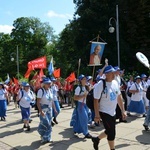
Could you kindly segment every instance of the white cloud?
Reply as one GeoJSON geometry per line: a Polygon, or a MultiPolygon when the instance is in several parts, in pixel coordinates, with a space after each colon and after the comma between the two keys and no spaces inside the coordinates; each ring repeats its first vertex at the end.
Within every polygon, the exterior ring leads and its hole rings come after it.
{"type": "Polygon", "coordinates": [[[0,25],[0,32],[2,32],[6,34],[10,34],[12,32],[13,26],[5,25],[0,25]]]}
{"type": "Polygon", "coordinates": [[[51,10],[49,12],[48,10],[47,16],[50,18],[54,17],[61,18],[68,19],[72,17],[70,14],[59,14],[51,10]]]}

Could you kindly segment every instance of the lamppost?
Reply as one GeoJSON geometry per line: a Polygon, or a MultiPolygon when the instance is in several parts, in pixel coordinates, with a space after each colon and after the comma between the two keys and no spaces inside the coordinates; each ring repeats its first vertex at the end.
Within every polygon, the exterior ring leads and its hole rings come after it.
{"type": "Polygon", "coordinates": [[[14,61],[15,60],[13,56],[14,55],[16,55],[16,59],[17,67],[17,71],[18,81],[19,79],[19,57],[18,48],[18,44],[17,46],[16,53],[14,53],[14,52],[10,54],[11,60],[12,61],[14,61]]]}
{"type": "Polygon", "coordinates": [[[119,23],[118,10],[118,5],[116,5],[116,19],[112,17],[109,19],[109,24],[110,28],[109,26],[109,32],[112,33],[115,31],[115,28],[112,26],[111,21],[114,20],[116,24],[116,40],[117,44],[118,58],[118,65],[120,68],[120,53],[119,40],[119,23]]]}

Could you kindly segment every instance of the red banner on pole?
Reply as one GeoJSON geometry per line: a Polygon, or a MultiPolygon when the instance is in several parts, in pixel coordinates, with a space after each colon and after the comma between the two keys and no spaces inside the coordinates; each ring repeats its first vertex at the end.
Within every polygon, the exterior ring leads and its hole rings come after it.
{"type": "Polygon", "coordinates": [[[34,60],[28,62],[28,69],[26,73],[25,74],[25,78],[29,78],[31,71],[35,69],[42,69],[46,68],[46,56],[42,57],[41,57],[34,60]]]}
{"type": "Polygon", "coordinates": [[[42,57],[36,59],[29,62],[28,63],[28,68],[30,68],[31,66],[32,70],[37,69],[42,69],[46,68],[46,56],[42,57]]]}

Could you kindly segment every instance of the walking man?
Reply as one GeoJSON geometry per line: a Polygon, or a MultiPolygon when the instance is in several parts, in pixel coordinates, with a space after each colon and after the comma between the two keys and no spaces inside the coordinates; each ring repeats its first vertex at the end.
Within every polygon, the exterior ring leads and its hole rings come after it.
{"type": "Polygon", "coordinates": [[[98,82],[94,89],[94,101],[95,117],[94,119],[96,123],[100,123],[100,120],[101,118],[105,129],[105,131],[100,134],[100,135],[96,137],[92,137],[93,146],[95,150],[98,150],[98,145],[101,139],[105,138],[105,137],[107,138],[110,149],[111,150],[115,150],[115,146],[114,142],[116,133],[115,126],[115,117],[117,102],[121,110],[123,118],[125,118],[126,117],[123,103],[121,97],[121,95],[118,84],[117,83],[114,79],[115,75],[114,76],[115,69],[110,65],[109,65],[104,69],[104,73],[106,76],[106,80],[105,78],[106,84],[104,91],[103,88],[103,83],[102,81],[98,82]],[[102,97],[101,95],[102,92],[102,97]],[[101,99],[99,98],[101,97],[101,99]],[[99,100],[100,99],[100,102],[99,100]]]}

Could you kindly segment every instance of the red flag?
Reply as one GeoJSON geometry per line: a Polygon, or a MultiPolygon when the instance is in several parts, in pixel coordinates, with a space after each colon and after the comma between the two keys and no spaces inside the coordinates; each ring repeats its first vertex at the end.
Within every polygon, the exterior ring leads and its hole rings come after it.
{"type": "Polygon", "coordinates": [[[17,85],[19,84],[19,81],[15,78],[13,77],[14,84],[17,85]]]}
{"type": "Polygon", "coordinates": [[[41,57],[34,60],[28,62],[28,69],[24,76],[26,77],[24,78],[29,78],[31,71],[35,69],[41,69],[46,68],[46,56],[42,57],[41,57]]]}
{"type": "Polygon", "coordinates": [[[37,69],[46,68],[46,56],[42,57],[36,59],[29,62],[28,63],[28,68],[32,68],[32,70],[37,69]]]}
{"type": "Polygon", "coordinates": [[[76,80],[75,73],[73,72],[64,80],[71,82],[75,81],[76,80]]]}
{"type": "Polygon", "coordinates": [[[40,81],[42,81],[42,78],[44,75],[43,69],[41,69],[39,73],[40,81]]]}
{"type": "Polygon", "coordinates": [[[29,68],[28,69],[24,76],[25,78],[29,78],[30,74],[32,70],[33,69],[29,68]]]}
{"type": "Polygon", "coordinates": [[[57,68],[59,69],[54,70],[53,74],[55,78],[59,78],[60,76],[60,68],[57,68]]]}

